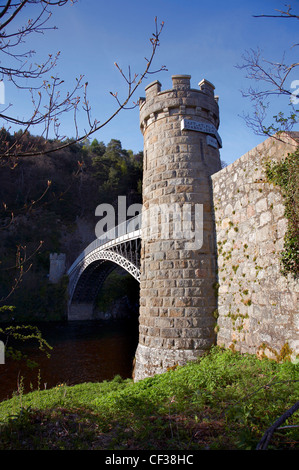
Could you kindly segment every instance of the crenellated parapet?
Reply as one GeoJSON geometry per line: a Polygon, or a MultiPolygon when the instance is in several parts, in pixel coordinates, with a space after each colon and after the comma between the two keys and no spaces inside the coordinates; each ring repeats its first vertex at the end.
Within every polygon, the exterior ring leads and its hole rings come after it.
{"type": "Polygon", "coordinates": [[[140,127],[143,134],[152,123],[160,119],[167,118],[174,115],[187,116],[192,116],[196,121],[211,122],[218,130],[219,124],[219,117],[218,96],[214,96],[214,85],[206,79],[199,81],[199,89],[191,89],[190,84],[191,75],[172,75],[173,90],[161,91],[161,83],[157,80],[148,85],[145,89],[146,94],[145,98],[140,98],[139,107],[140,105],[140,127]]]}

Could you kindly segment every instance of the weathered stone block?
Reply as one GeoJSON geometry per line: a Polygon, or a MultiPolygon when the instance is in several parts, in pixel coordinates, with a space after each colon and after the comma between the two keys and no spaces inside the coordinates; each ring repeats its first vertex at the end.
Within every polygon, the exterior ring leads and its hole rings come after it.
{"type": "Polygon", "coordinates": [[[298,144],[298,133],[284,136],[285,142],[283,146],[274,138],[269,139],[216,174],[212,176],[214,195],[216,231],[218,246],[219,285],[218,292],[218,326],[217,343],[229,347],[233,345],[238,351],[256,354],[264,343],[268,346],[264,352],[274,357],[272,350],[279,352],[284,343],[293,344],[298,354],[299,326],[292,326],[298,307],[298,280],[283,276],[281,272],[280,253],[284,246],[284,235],[288,224],[284,216],[284,202],[281,194],[275,186],[265,182],[265,174],[261,168],[265,161],[265,157],[279,160],[294,150],[298,144]],[[227,204],[231,204],[234,212],[225,218],[223,214],[230,214],[230,208],[226,209],[227,204]],[[238,225],[230,228],[230,220],[238,225]],[[260,177],[263,181],[259,182],[260,177]]]}

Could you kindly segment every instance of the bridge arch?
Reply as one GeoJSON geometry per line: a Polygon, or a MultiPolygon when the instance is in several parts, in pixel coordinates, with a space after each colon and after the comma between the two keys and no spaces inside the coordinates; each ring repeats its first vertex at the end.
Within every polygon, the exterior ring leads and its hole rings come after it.
{"type": "Polygon", "coordinates": [[[93,314],[94,304],[98,294],[106,279],[111,272],[118,267],[122,268],[130,274],[140,283],[140,256],[141,234],[141,217],[140,215],[114,228],[111,233],[107,232],[90,244],[78,257],[68,271],[69,280],[68,293],[68,320],[74,320],[93,319],[93,314]]]}

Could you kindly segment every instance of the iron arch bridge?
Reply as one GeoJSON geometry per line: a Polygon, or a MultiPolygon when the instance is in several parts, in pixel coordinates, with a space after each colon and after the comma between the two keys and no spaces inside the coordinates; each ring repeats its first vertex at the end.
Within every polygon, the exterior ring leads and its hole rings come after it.
{"type": "Polygon", "coordinates": [[[98,294],[107,276],[118,266],[124,269],[140,283],[140,258],[141,236],[141,213],[105,233],[90,244],[77,258],[67,272],[69,278],[68,293],[68,320],[79,320],[92,318],[93,305],[98,294]]]}

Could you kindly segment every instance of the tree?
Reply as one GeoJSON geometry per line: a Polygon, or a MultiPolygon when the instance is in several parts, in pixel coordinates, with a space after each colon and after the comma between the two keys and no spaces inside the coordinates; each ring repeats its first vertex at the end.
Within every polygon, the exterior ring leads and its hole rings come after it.
{"type": "MultiPolygon", "coordinates": [[[[119,98],[118,92],[110,92],[117,102],[118,108],[101,122],[91,117],[91,107],[87,95],[88,82],[84,82],[84,75],[76,79],[74,88],[64,94],[61,92],[63,78],[51,75],[59,57],[59,52],[49,55],[43,63],[37,65],[30,61],[35,51],[22,52],[20,48],[30,34],[42,34],[48,29],[56,29],[47,25],[54,8],[59,8],[71,3],[76,3],[77,0],[7,0],[5,4],[0,5],[0,50],[3,58],[0,63],[0,73],[2,81],[9,80],[18,88],[31,93],[32,110],[25,119],[21,119],[10,113],[11,109],[9,105],[0,110],[0,117],[3,126],[12,124],[24,127],[13,144],[7,140],[1,149],[0,158],[5,161],[24,156],[38,155],[52,152],[64,148],[74,142],[81,142],[103,127],[115,117],[121,110],[126,109],[133,95],[146,76],[156,72],[151,70],[153,60],[160,42],[160,36],[164,23],[159,26],[155,18],[155,31],[150,39],[151,47],[151,53],[146,62],[143,72],[131,74],[130,66],[126,75],[116,62],[116,67],[123,77],[126,88],[124,99],[119,98]],[[24,136],[37,126],[43,126],[42,135],[45,139],[43,149],[24,147],[24,136]],[[61,117],[70,112],[74,114],[74,137],[71,141],[61,132],[61,117]],[[22,13],[29,7],[36,15],[27,21],[20,27],[15,23],[22,13]],[[85,112],[87,123],[86,131],[80,132],[77,123],[77,114],[80,108],[85,112]],[[52,130],[55,137],[55,145],[50,146],[46,144],[52,130]],[[4,67],[5,57],[12,65],[4,67]]],[[[166,70],[163,65],[159,70],[166,70]]]]}
{"type": "MultiPolygon", "coordinates": [[[[160,42],[160,37],[164,24],[159,25],[155,17],[155,30],[150,39],[150,53],[145,62],[144,71],[132,74],[130,66],[126,75],[116,62],[116,68],[123,78],[125,87],[124,97],[120,98],[118,92],[110,92],[117,102],[117,109],[102,120],[92,118],[91,113],[92,109],[87,96],[88,83],[84,81],[84,75],[76,78],[74,88],[63,94],[62,90],[63,82],[63,77],[52,76],[53,70],[59,58],[59,51],[55,54],[49,54],[43,63],[35,64],[33,60],[35,51],[29,50],[24,52],[23,47],[29,35],[44,34],[47,30],[56,28],[48,25],[53,9],[65,7],[69,4],[74,4],[77,0],[6,0],[0,7],[0,52],[2,56],[0,63],[0,78],[3,82],[8,80],[16,87],[31,97],[32,108],[28,112],[28,116],[22,119],[14,115],[10,105],[0,105],[1,138],[0,143],[0,165],[8,165],[14,169],[21,157],[37,157],[42,155],[51,154],[79,143],[83,145],[89,137],[109,123],[120,111],[136,106],[131,100],[136,90],[147,76],[162,70],[166,70],[163,65],[159,70],[152,71],[152,66],[155,55],[160,42]],[[64,135],[61,129],[62,119],[66,113],[73,113],[74,119],[74,137],[70,139],[64,135]],[[84,131],[78,130],[77,115],[80,108],[85,113],[87,124],[84,131]],[[42,125],[41,139],[31,139],[29,134],[42,125]],[[16,125],[22,128],[12,136],[9,132],[11,125],[16,125]],[[34,16],[23,21],[21,27],[18,23],[23,17],[23,12],[34,16]],[[53,133],[54,139],[48,140],[53,133]]],[[[26,247],[17,247],[15,268],[17,272],[11,292],[18,286],[32,256],[40,248],[39,244],[30,256],[26,252],[26,247]]],[[[0,225],[3,231],[14,222],[14,216],[6,201],[1,201],[6,212],[5,223],[0,225]]],[[[39,197],[24,208],[28,211],[47,194],[51,185],[50,179],[45,185],[39,197]]],[[[93,147],[100,156],[104,146],[95,142],[93,147]]],[[[82,172],[83,162],[78,162],[78,175],[82,172]]],[[[8,298],[9,294],[2,299],[2,303],[8,298]]]]}
{"type": "Polygon", "coordinates": [[[90,147],[93,153],[97,155],[102,156],[105,152],[106,148],[104,142],[98,142],[98,140],[96,139],[94,139],[91,144],[90,147]]]}
{"type": "Polygon", "coordinates": [[[142,159],[139,155],[135,156],[132,152],[123,149],[120,141],[116,139],[112,139],[104,149],[103,144],[93,145],[94,141],[90,146],[91,152],[95,155],[92,159],[93,172],[96,178],[98,185],[99,199],[117,206],[117,196],[124,195],[128,197],[127,204],[137,203],[141,203],[141,195],[139,189],[139,181],[142,180],[142,159]],[[99,154],[99,146],[101,150],[99,154]]]}
{"type": "MultiPolygon", "coordinates": [[[[244,115],[245,122],[257,135],[270,136],[286,131],[291,131],[298,120],[299,86],[299,80],[296,81],[299,64],[298,60],[287,62],[284,54],[281,61],[268,60],[263,57],[261,49],[255,50],[252,49],[243,55],[243,64],[237,66],[240,70],[245,70],[246,76],[253,84],[246,90],[242,92],[243,96],[251,99],[253,106],[253,113],[244,115]],[[268,120],[268,115],[270,103],[273,105],[274,97],[286,98],[288,101],[289,111],[287,116],[280,109],[273,117],[274,121],[270,123],[268,120]],[[287,86],[291,79],[291,87],[287,86]]],[[[286,10],[276,10],[278,14],[272,15],[253,15],[257,18],[282,18],[290,20],[299,20],[299,13],[292,13],[292,9],[290,5],[286,10]]],[[[292,44],[290,50],[299,46],[299,44],[292,44]]]]}

